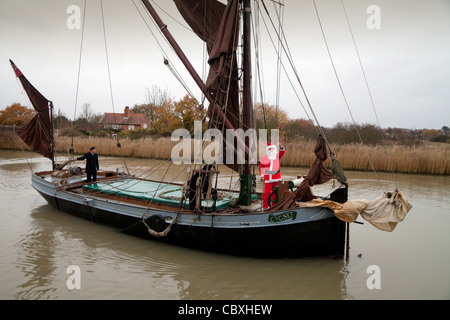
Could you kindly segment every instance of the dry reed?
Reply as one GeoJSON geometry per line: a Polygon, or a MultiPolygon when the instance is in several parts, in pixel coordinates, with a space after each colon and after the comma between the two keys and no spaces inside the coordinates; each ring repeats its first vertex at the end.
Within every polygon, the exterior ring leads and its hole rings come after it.
{"type": "MultiPolygon", "coordinates": [[[[373,146],[356,144],[338,145],[331,145],[331,149],[336,155],[342,167],[346,170],[372,171],[374,169],[381,172],[412,173],[446,175],[450,175],[450,144],[442,143],[425,143],[419,146],[411,146],[396,144],[383,146],[379,145],[373,146]]],[[[172,148],[179,142],[173,141],[169,138],[147,138],[139,140],[131,140],[125,139],[121,141],[121,147],[117,148],[117,141],[113,139],[93,137],[88,138],[74,137],[73,144],[75,154],[83,154],[92,146],[96,147],[98,154],[106,156],[118,156],[142,158],[171,159],[172,148]]],[[[315,141],[298,139],[294,142],[285,143],[287,151],[282,160],[282,166],[309,167],[315,159],[314,151],[315,141]]],[[[11,132],[2,132],[0,138],[0,149],[30,150],[17,136],[11,132]]],[[[72,142],[72,138],[60,137],[56,140],[56,151],[60,153],[68,153],[72,142]]],[[[330,168],[330,158],[324,163],[330,168]]]]}

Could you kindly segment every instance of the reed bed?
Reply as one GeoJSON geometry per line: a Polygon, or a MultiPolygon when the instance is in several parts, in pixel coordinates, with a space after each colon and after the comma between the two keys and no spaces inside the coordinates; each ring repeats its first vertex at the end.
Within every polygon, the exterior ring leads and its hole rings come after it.
{"type": "MultiPolygon", "coordinates": [[[[450,144],[442,143],[424,143],[418,146],[412,146],[397,144],[371,146],[358,144],[331,145],[331,149],[336,155],[342,167],[346,170],[371,171],[403,173],[410,173],[444,175],[450,175],[450,144]]],[[[173,147],[179,142],[173,141],[168,137],[164,138],[146,138],[138,140],[122,139],[120,148],[117,147],[117,141],[113,139],[93,137],[88,138],[74,137],[73,144],[75,154],[83,154],[88,151],[91,146],[95,146],[99,155],[162,159],[170,160],[173,147]]],[[[315,159],[314,151],[315,141],[298,139],[285,144],[287,151],[282,161],[282,166],[309,167],[315,159]]],[[[0,138],[0,149],[30,150],[17,136],[11,132],[2,132],[0,138]]],[[[56,153],[68,153],[72,142],[72,138],[60,137],[56,139],[56,153]]],[[[327,167],[331,167],[331,160],[327,159],[325,163],[327,167]]]]}

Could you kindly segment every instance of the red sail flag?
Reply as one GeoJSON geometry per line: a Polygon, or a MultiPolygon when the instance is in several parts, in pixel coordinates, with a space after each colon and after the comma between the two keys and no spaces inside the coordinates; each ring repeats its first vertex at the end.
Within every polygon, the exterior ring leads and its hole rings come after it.
{"type": "Polygon", "coordinates": [[[53,160],[52,125],[49,113],[49,105],[50,101],[45,98],[27,79],[14,63],[10,60],[11,65],[16,75],[20,81],[32,104],[37,114],[25,125],[17,130],[17,135],[34,151],[52,160],[53,160]]]}
{"type": "Polygon", "coordinates": [[[22,73],[14,63],[10,60],[11,63],[14,71],[17,77],[19,77],[23,75],[22,73]]]}

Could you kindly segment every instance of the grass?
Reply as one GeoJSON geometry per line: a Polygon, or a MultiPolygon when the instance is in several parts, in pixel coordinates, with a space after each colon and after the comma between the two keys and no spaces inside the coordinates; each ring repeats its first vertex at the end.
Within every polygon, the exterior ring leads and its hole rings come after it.
{"type": "MultiPolygon", "coordinates": [[[[381,172],[412,173],[442,175],[450,175],[450,144],[444,143],[429,143],[409,146],[400,144],[378,145],[373,146],[357,144],[331,145],[331,149],[336,155],[342,167],[346,170],[372,171],[374,169],[381,172]]],[[[171,159],[172,148],[178,143],[168,138],[148,138],[137,140],[121,140],[121,147],[117,148],[117,141],[113,139],[93,137],[89,138],[74,137],[73,144],[75,155],[82,154],[88,151],[91,146],[95,146],[99,155],[112,156],[120,156],[142,158],[171,159]]],[[[309,167],[315,159],[314,151],[315,141],[299,139],[285,144],[287,152],[282,160],[282,166],[309,167]]],[[[30,150],[17,136],[11,132],[3,131],[0,137],[0,149],[30,150]]],[[[68,153],[73,139],[62,137],[56,140],[56,152],[68,153]]],[[[330,158],[324,163],[328,168],[331,164],[330,158]]]]}

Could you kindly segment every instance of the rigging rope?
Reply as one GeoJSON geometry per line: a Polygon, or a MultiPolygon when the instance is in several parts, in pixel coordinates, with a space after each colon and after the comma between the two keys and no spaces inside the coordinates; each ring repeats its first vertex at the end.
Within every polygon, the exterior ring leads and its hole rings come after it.
{"type": "MultiPolygon", "coordinates": [[[[103,4],[103,0],[100,0],[101,11],[102,21],[103,31],[105,50],[106,57],[107,69],[109,84],[111,101],[115,122],[116,124],[117,122],[116,115],[114,105],[114,101],[112,85],[110,69],[109,58],[107,43],[106,32],[104,14],[103,4]]],[[[123,158],[123,163],[127,172],[127,174],[130,174],[124,157],[122,151],[121,146],[118,135],[116,135],[117,146],[119,150],[122,160],[123,158]]]]}
{"type": "MultiPolygon", "coordinates": [[[[264,129],[267,129],[267,124],[265,108],[264,85],[263,80],[264,76],[262,74],[262,67],[259,62],[261,61],[260,54],[260,48],[261,44],[259,40],[259,33],[255,32],[260,30],[259,25],[259,15],[252,15],[254,18],[254,22],[252,30],[254,34],[256,65],[257,81],[255,81],[255,92],[257,92],[256,88],[259,82],[259,91],[261,102],[261,106],[263,113],[264,129]]],[[[259,9],[259,2],[255,0],[255,6],[259,9]]]]}
{"type": "MultiPolygon", "coordinates": [[[[276,124],[278,127],[278,113],[280,96],[280,92],[281,78],[280,80],[281,72],[281,64],[280,66],[282,56],[282,52],[281,48],[282,44],[281,38],[279,38],[278,47],[278,52],[279,58],[277,62],[277,80],[276,101],[276,124]]],[[[279,8],[279,12],[278,14],[278,10],[276,15],[281,16],[281,20],[279,17],[279,27],[278,32],[281,33],[282,25],[283,25],[284,13],[284,6],[282,3],[278,3],[279,8]]],[[[275,2],[272,2],[276,12],[277,8],[275,2]]],[[[284,2],[283,0],[281,1],[284,2]]]]}
{"type": "MultiPolygon", "coordinates": [[[[340,80],[329,48],[321,21],[320,17],[315,0],[313,0],[314,5],[319,24],[322,34],[326,47],[336,78],[341,92],[346,106],[354,125],[356,131],[360,140],[362,146],[363,144],[364,146],[363,140],[362,138],[356,122],[353,115],[351,111],[347,100],[340,80]]],[[[370,165],[378,180],[384,192],[384,188],[383,186],[376,170],[371,159],[370,155],[366,149],[366,151],[367,157],[370,165]]]]}
{"type": "Polygon", "coordinates": [[[86,8],[86,4],[87,0],[84,3],[83,16],[81,34],[81,39],[79,56],[78,69],[77,81],[76,90],[75,102],[74,111],[74,117],[72,123],[72,132],[71,147],[69,150],[69,157],[74,151],[74,127],[76,116],[76,111],[78,100],[79,86],[81,69],[81,65],[83,48],[84,36],[85,24],[86,8]]]}
{"type": "MultiPolygon", "coordinates": [[[[170,60],[169,55],[167,54],[148,23],[139,9],[134,0],[133,0],[133,4],[152,35],[158,46],[163,58],[164,63],[192,98],[196,99],[192,92],[177,70],[173,65],[170,60]]],[[[185,28],[192,32],[192,31],[178,21],[165,11],[158,5],[152,1],[159,8],[171,18],[177,22],[185,28]]],[[[161,31],[156,25],[155,21],[151,17],[150,19],[161,34],[161,31]]],[[[163,35],[163,39],[168,43],[167,39],[163,35]]],[[[149,15],[148,10],[143,11],[149,15]]],[[[143,3],[141,1],[141,6],[144,7],[143,3]]]]}
{"type": "MultiPolygon", "coordinates": [[[[358,59],[359,63],[366,86],[371,103],[376,119],[381,136],[383,144],[385,144],[385,139],[384,134],[382,130],[378,116],[373,98],[369,85],[363,65],[361,59],[354,35],[351,26],[343,0],[341,0],[342,7],[344,12],[349,30],[354,46],[358,59]]],[[[393,175],[394,171],[393,166],[393,161],[391,157],[390,166],[391,172],[393,175]]],[[[396,186],[398,190],[398,186],[396,185],[396,186]]]]}
{"type": "MultiPolygon", "coordinates": [[[[287,49],[282,41],[281,43],[284,51],[287,55],[288,62],[293,70],[295,76],[301,87],[306,100],[316,122],[315,126],[310,116],[299,96],[297,90],[296,90],[292,81],[287,72],[286,68],[284,64],[280,59],[282,66],[287,78],[293,89],[294,93],[306,114],[309,120],[314,126],[318,132],[318,133],[322,134],[329,147],[329,144],[325,134],[322,129],[314,112],[304,89],[297,71],[293,62],[292,57],[288,46],[287,49]]],[[[268,11],[263,1],[261,1],[265,10],[273,27],[276,33],[276,28],[268,11]]],[[[272,38],[268,32],[271,41],[274,48],[276,47],[272,38]]],[[[263,17],[263,19],[266,29],[268,29],[268,27],[263,17]]],[[[277,32],[277,37],[281,37],[280,36],[277,32]]],[[[284,36],[284,31],[283,34],[283,38],[286,40],[284,36]]]]}

